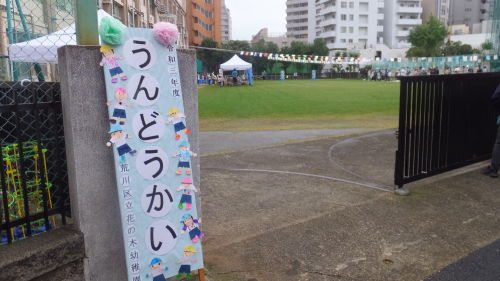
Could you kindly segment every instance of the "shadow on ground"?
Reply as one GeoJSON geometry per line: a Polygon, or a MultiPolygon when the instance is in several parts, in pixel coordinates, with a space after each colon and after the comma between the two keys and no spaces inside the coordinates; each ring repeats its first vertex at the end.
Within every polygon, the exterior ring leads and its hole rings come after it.
{"type": "Polygon", "coordinates": [[[203,227],[206,235],[203,239],[205,265],[208,279],[212,281],[234,280],[257,281],[280,280],[422,280],[475,250],[500,238],[500,200],[497,195],[498,179],[485,178],[476,170],[462,170],[413,184],[410,197],[399,197],[390,192],[392,188],[396,142],[393,129],[364,135],[341,137],[202,157],[203,227]],[[365,185],[381,186],[388,190],[371,188],[365,185]],[[242,171],[233,169],[250,169],[267,171],[242,171]],[[268,171],[276,171],[307,174],[274,173],[268,171]],[[340,166],[363,177],[348,173],[340,166]],[[348,180],[359,184],[339,181],[334,179],[348,180]],[[333,159],[339,167],[330,160],[329,150],[333,159]]]}

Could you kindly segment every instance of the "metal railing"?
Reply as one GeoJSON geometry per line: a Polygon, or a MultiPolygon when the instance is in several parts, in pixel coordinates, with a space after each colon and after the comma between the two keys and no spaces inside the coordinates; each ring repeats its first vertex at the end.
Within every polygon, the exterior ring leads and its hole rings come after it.
{"type": "Polygon", "coordinates": [[[493,146],[497,131],[497,119],[498,115],[490,101],[493,93],[500,83],[500,73],[485,73],[481,74],[438,75],[401,77],[400,108],[399,118],[398,147],[396,154],[395,177],[395,184],[400,187],[405,184],[455,169],[491,158],[493,146]]]}
{"type": "Polygon", "coordinates": [[[50,230],[60,224],[64,225],[70,209],[69,204],[69,190],[67,173],[64,134],[60,87],[60,83],[40,82],[35,83],[25,82],[0,82],[0,145],[2,149],[2,158],[0,162],[0,185],[1,189],[0,198],[0,211],[4,218],[0,220],[1,242],[8,242],[50,230]]]}

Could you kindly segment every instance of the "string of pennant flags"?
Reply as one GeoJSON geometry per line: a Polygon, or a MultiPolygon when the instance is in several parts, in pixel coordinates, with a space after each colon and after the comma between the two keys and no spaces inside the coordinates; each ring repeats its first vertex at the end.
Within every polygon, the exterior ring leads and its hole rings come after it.
{"type": "MultiPolygon", "coordinates": [[[[375,62],[433,62],[434,58],[430,57],[430,58],[425,57],[417,58],[382,58],[340,57],[319,56],[311,55],[303,55],[268,53],[244,51],[238,51],[194,46],[192,46],[195,48],[205,49],[230,52],[239,54],[242,56],[257,57],[266,58],[270,60],[299,63],[332,64],[363,64],[375,62]]],[[[465,56],[461,56],[441,57],[441,62],[476,62],[479,60],[479,56],[475,55],[469,55],[465,56]]],[[[498,60],[498,55],[486,55],[484,60],[498,60]]]]}

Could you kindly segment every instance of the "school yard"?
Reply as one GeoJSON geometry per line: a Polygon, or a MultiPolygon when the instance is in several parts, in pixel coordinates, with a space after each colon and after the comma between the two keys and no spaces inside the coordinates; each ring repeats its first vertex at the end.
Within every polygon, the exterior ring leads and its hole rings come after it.
{"type": "Polygon", "coordinates": [[[335,79],[313,80],[279,81],[254,81],[254,86],[222,87],[211,85],[205,85],[199,86],[199,107],[200,131],[265,131],[288,130],[361,128],[384,129],[397,127],[399,102],[399,82],[377,82],[358,80],[335,79]]]}

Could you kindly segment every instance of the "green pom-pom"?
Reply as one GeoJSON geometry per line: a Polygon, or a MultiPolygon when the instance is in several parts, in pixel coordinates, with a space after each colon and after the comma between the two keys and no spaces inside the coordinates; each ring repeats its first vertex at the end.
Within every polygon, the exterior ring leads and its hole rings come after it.
{"type": "Polygon", "coordinates": [[[118,45],[123,43],[124,39],[125,27],[119,20],[109,17],[102,18],[102,20],[98,30],[102,40],[112,45],[118,45]]]}

